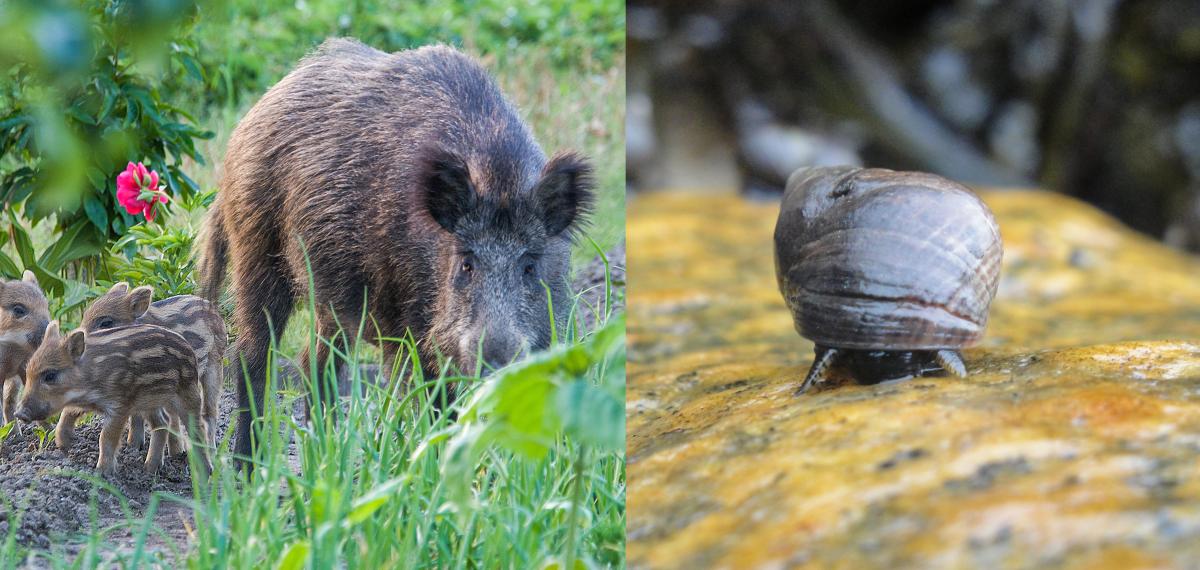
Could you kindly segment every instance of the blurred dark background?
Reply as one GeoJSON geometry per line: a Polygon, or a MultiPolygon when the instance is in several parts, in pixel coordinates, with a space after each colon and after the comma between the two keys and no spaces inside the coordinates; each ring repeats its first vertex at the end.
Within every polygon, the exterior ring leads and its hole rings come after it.
{"type": "Polygon", "coordinates": [[[1100,207],[1136,229],[1184,250],[1200,251],[1200,2],[1193,0],[930,0],[899,2],[806,0],[800,1],[630,1],[628,11],[627,185],[632,191],[672,187],[702,190],[736,187],[752,195],[776,195],[791,171],[800,166],[845,163],[936,172],[974,185],[1040,187],[1072,195],[1100,207]]]}

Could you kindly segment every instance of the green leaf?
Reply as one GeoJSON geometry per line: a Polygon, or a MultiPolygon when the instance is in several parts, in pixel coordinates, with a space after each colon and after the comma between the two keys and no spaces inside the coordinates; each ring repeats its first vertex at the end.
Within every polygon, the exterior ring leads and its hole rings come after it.
{"type": "Polygon", "coordinates": [[[79,121],[89,125],[93,125],[98,124],[96,120],[81,109],[75,106],[67,108],[67,114],[79,121]]]}
{"type": "Polygon", "coordinates": [[[299,540],[289,545],[280,558],[276,568],[278,570],[298,570],[304,567],[308,560],[311,547],[310,543],[306,540],[299,540]]]}
{"type": "Polygon", "coordinates": [[[0,252],[0,276],[9,279],[15,279],[20,277],[22,273],[20,269],[16,264],[9,256],[2,252],[0,252]]]}
{"type": "Polygon", "coordinates": [[[205,76],[199,63],[190,55],[180,53],[178,56],[182,64],[195,79],[202,82],[205,81],[205,76]]]}
{"type": "MultiPolygon", "coordinates": [[[[564,570],[565,563],[557,558],[548,560],[541,566],[540,570],[564,570]]],[[[581,558],[576,558],[573,565],[575,570],[589,570],[589,566],[585,560],[581,558]]]]}
{"type": "Polygon", "coordinates": [[[0,443],[6,440],[9,435],[15,426],[17,422],[11,422],[0,427],[0,443]]]}
{"type": "Polygon", "coordinates": [[[49,271],[56,272],[68,263],[75,260],[94,255],[103,250],[103,240],[98,238],[89,219],[80,219],[66,229],[55,243],[42,254],[39,263],[49,271]]]}
{"type": "Polygon", "coordinates": [[[84,209],[87,217],[95,228],[101,232],[106,232],[108,225],[108,217],[107,210],[99,199],[94,195],[89,195],[84,200],[84,209]]]}
{"type": "Polygon", "coordinates": [[[106,188],[107,184],[107,178],[104,173],[94,166],[89,166],[85,172],[88,179],[94,189],[102,190],[106,188]]]}
{"type": "Polygon", "coordinates": [[[106,119],[113,108],[118,90],[109,80],[108,85],[103,87],[104,99],[101,108],[96,118],[97,125],[106,119]],[[111,88],[107,86],[111,84],[111,88]]]}
{"type": "Polygon", "coordinates": [[[1,121],[0,122],[0,133],[22,124],[29,124],[29,118],[25,115],[17,115],[1,121]]]}
{"type": "Polygon", "coordinates": [[[385,504],[390,499],[395,496],[397,490],[409,480],[409,476],[403,476],[388,481],[376,487],[370,492],[354,501],[352,511],[345,517],[350,525],[358,525],[385,504]]]}
{"type": "Polygon", "coordinates": [[[15,213],[10,210],[10,231],[15,249],[24,266],[28,268],[36,265],[36,256],[31,239],[28,234],[20,224],[17,219],[15,213]]]}
{"type": "Polygon", "coordinates": [[[625,436],[625,412],[623,399],[619,400],[611,394],[595,386],[587,378],[572,382],[558,391],[556,401],[559,413],[563,419],[564,430],[579,442],[605,450],[617,451],[624,448],[625,436]]]}
{"type": "Polygon", "coordinates": [[[90,300],[98,295],[89,285],[80,281],[69,279],[63,279],[64,286],[64,290],[59,311],[60,314],[83,308],[90,300]]]}

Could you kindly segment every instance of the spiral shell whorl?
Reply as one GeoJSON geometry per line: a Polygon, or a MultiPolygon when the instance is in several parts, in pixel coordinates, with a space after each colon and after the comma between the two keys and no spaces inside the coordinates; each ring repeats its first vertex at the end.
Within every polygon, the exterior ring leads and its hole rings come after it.
{"type": "Polygon", "coordinates": [[[1002,248],[996,222],[987,207],[964,186],[931,174],[847,167],[803,169],[792,175],[785,193],[775,235],[776,270],[779,288],[793,314],[798,333],[816,343],[830,347],[884,350],[922,350],[964,347],[979,341],[986,325],[988,309],[997,289],[1002,248]]]}

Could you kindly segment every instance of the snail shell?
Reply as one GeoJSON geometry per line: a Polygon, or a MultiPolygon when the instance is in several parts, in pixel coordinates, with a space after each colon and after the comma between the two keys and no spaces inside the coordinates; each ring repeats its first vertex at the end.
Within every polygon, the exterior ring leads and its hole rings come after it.
{"type": "Polygon", "coordinates": [[[775,260],[778,286],[793,316],[797,332],[823,348],[887,351],[933,351],[966,347],[980,340],[986,326],[989,306],[997,290],[1002,249],[998,228],[992,213],[975,194],[960,184],[932,174],[849,167],[802,168],[789,178],[775,232],[775,260]]]}

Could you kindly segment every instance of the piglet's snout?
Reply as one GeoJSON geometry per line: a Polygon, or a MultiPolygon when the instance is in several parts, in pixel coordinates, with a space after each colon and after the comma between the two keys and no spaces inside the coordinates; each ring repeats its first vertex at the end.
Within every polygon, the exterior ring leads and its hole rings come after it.
{"type": "Polygon", "coordinates": [[[27,423],[32,422],[42,418],[37,418],[33,412],[26,406],[20,406],[16,412],[16,418],[21,421],[27,423]]]}

